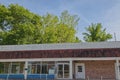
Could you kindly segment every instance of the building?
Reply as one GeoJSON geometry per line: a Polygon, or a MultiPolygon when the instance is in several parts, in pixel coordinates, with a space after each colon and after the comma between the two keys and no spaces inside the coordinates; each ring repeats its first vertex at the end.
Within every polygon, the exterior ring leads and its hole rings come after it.
{"type": "Polygon", "coordinates": [[[0,78],[8,78],[6,79],[13,78],[22,78],[26,79],[31,78],[38,78],[43,79],[41,78],[46,78],[51,79],[49,78],[60,79],[67,79],[65,80],[72,79],[102,79],[111,80],[120,79],[120,66],[119,62],[120,58],[120,42],[118,41],[114,42],[101,42],[81,43],[72,43],[52,44],[41,44],[21,45],[4,45],[0,46],[0,78]]]}

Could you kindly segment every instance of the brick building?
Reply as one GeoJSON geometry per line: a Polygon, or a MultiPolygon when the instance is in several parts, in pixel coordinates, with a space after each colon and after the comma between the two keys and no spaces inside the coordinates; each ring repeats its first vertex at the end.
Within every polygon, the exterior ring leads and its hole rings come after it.
{"type": "Polygon", "coordinates": [[[61,80],[66,79],[66,80],[71,79],[106,79],[110,80],[120,79],[120,68],[119,64],[120,56],[120,42],[96,42],[92,43],[72,43],[52,44],[41,44],[21,45],[4,45],[0,46],[0,78],[22,78],[26,79],[33,78],[40,78],[38,79],[46,78],[63,79],[61,80]]]}

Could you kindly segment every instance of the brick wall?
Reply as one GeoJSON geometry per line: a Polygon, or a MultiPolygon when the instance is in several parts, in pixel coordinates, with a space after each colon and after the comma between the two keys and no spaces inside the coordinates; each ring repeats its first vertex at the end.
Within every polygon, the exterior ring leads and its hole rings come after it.
{"type": "Polygon", "coordinates": [[[83,57],[87,58],[85,57],[94,57],[92,58],[97,57],[120,57],[120,48],[112,48],[110,49],[75,49],[59,50],[43,50],[27,51],[0,51],[0,59],[16,59],[20,58],[18,59],[25,58],[69,58],[76,57],[74,58],[79,57],[81,57],[79,58],[83,57]]]}
{"type": "Polygon", "coordinates": [[[115,61],[80,61],[80,63],[84,63],[85,65],[85,71],[86,79],[88,75],[89,77],[90,78],[99,78],[99,80],[101,76],[104,78],[114,78],[115,80],[115,61]]]}

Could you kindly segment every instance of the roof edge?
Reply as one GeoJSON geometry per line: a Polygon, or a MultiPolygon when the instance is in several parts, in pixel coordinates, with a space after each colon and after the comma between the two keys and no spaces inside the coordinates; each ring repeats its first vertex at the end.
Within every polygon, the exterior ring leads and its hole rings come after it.
{"type": "Polygon", "coordinates": [[[120,41],[110,41],[108,42],[88,42],[74,43],[56,43],[50,44],[52,43],[44,44],[34,44],[20,45],[0,45],[0,51],[24,51],[27,50],[25,51],[32,50],[52,50],[67,49],[90,49],[95,48],[93,49],[98,48],[120,48],[120,41]]]}

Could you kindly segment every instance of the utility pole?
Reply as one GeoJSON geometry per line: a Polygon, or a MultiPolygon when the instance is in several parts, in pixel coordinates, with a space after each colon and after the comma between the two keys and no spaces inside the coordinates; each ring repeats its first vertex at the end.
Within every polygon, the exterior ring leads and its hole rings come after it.
{"type": "Polygon", "coordinates": [[[116,33],[114,31],[114,37],[115,41],[117,41],[116,37],[116,33]]]}

